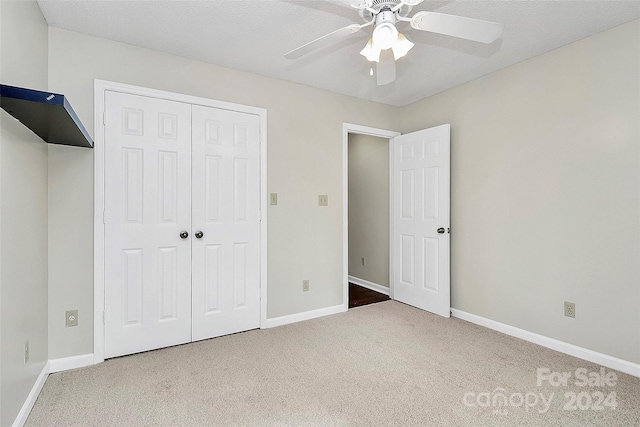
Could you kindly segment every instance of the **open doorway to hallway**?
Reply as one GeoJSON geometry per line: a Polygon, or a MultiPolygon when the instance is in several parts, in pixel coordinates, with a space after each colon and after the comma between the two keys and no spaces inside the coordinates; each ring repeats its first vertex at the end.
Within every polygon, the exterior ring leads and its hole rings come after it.
{"type": "Polygon", "coordinates": [[[347,154],[348,162],[348,254],[349,308],[388,300],[390,295],[389,252],[389,196],[390,192],[389,177],[389,138],[355,133],[349,133],[347,154]]]}

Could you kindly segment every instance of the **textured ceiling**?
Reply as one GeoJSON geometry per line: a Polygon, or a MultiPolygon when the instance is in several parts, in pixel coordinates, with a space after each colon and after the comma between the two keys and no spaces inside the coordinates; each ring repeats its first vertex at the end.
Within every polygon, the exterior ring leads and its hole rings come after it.
{"type": "Polygon", "coordinates": [[[212,0],[190,1],[82,1],[40,0],[39,4],[49,25],[144,47],[226,67],[281,79],[387,104],[402,106],[524,60],[637,18],[640,14],[640,1],[489,1],[427,0],[413,9],[410,15],[420,10],[435,11],[503,23],[505,27],[502,38],[489,45],[414,30],[406,23],[399,23],[397,28],[416,44],[406,57],[397,62],[397,80],[386,86],[377,86],[374,78],[369,76],[370,64],[359,53],[370,35],[370,28],[351,35],[336,43],[296,60],[287,60],[282,55],[298,46],[351,23],[363,23],[356,9],[349,8],[349,0],[212,0]]]}

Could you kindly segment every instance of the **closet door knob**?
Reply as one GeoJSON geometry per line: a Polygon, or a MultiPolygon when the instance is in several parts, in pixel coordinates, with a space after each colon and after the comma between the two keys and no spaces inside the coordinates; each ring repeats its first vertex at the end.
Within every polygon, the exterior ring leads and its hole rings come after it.
{"type": "Polygon", "coordinates": [[[199,239],[201,239],[203,236],[204,235],[202,231],[198,231],[195,233],[195,237],[199,239]]]}
{"type": "Polygon", "coordinates": [[[181,239],[184,239],[188,238],[189,234],[187,231],[182,231],[179,235],[181,239]]]}
{"type": "Polygon", "coordinates": [[[437,231],[438,234],[443,234],[445,233],[445,229],[443,228],[438,228],[437,231]]]}

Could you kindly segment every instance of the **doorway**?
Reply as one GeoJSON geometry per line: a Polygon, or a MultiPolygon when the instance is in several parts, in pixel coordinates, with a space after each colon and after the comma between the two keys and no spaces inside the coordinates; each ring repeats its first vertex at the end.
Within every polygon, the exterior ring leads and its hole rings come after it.
{"type": "Polygon", "coordinates": [[[387,300],[392,297],[391,276],[390,213],[390,198],[391,190],[389,169],[391,150],[390,138],[398,136],[398,132],[349,124],[343,126],[344,190],[344,256],[345,274],[344,293],[345,309],[376,302],[387,300]]]}
{"type": "MultiPolygon", "coordinates": [[[[344,123],[343,128],[343,223],[344,300],[345,310],[349,308],[350,255],[349,246],[349,138],[351,134],[368,135],[388,139],[389,147],[389,285],[388,289],[390,298],[445,317],[450,317],[450,125],[446,124],[401,135],[397,132],[344,123]]],[[[361,257],[356,262],[364,263],[361,257]]],[[[379,286],[376,290],[386,290],[379,286]]]]}
{"type": "Polygon", "coordinates": [[[389,188],[389,139],[370,135],[350,133],[348,137],[348,195],[349,263],[348,267],[349,279],[349,308],[389,300],[389,188]]]}

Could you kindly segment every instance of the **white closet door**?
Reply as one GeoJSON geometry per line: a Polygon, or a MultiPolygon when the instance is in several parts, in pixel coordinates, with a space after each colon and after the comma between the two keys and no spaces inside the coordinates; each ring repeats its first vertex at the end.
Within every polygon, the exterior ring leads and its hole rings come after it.
{"type": "Polygon", "coordinates": [[[448,232],[450,217],[450,125],[443,125],[393,138],[394,159],[393,164],[394,199],[393,238],[394,252],[393,267],[393,295],[394,299],[445,317],[450,317],[450,236],[448,232]]]}
{"type": "Polygon", "coordinates": [[[192,110],[193,146],[192,172],[193,176],[192,199],[193,208],[192,217],[194,234],[193,245],[193,318],[192,332],[194,341],[256,328],[260,325],[260,123],[258,116],[194,105],[192,110]]]}
{"type": "Polygon", "coordinates": [[[191,235],[183,240],[179,234],[184,231],[191,232],[191,105],[181,103],[106,91],[105,161],[106,178],[105,197],[105,357],[113,357],[187,342],[191,341],[191,235]]]}

